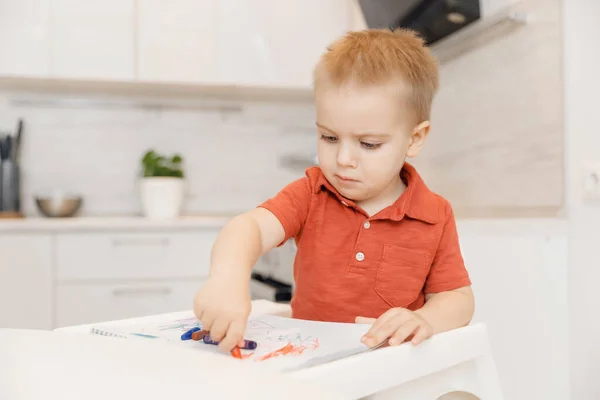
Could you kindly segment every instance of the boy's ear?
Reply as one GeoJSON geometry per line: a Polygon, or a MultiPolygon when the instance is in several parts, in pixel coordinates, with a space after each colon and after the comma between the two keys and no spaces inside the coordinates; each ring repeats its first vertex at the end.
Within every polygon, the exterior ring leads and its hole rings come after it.
{"type": "Polygon", "coordinates": [[[416,157],[420,152],[423,147],[431,126],[430,121],[423,121],[413,129],[413,131],[409,140],[409,144],[407,150],[406,156],[410,158],[416,157]]]}

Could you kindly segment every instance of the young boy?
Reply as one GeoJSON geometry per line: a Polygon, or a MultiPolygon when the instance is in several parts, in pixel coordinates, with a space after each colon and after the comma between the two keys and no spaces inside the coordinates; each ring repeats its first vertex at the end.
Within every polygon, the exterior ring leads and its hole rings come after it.
{"type": "Polygon", "coordinates": [[[428,189],[415,170],[405,159],[418,156],[430,129],[430,108],[438,83],[437,65],[422,40],[410,31],[367,30],[350,33],[333,43],[323,55],[314,72],[319,167],[307,168],[306,176],[292,183],[255,209],[236,217],[221,231],[212,249],[210,278],[195,297],[194,312],[224,351],[228,351],[241,342],[251,307],[249,289],[251,269],[261,255],[293,238],[298,246],[294,266],[295,291],[292,303],[292,318],[373,324],[362,341],[370,347],[387,340],[393,346],[410,339],[416,345],[434,334],[467,325],[473,316],[474,303],[470,280],[462,259],[453,212],[448,202],[428,189]]]}

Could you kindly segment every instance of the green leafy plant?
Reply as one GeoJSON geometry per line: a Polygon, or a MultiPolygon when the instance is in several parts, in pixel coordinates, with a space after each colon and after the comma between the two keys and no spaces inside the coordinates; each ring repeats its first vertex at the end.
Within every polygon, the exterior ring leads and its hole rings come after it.
{"type": "Polygon", "coordinates": [[[143,157],[141,161],[144,177],[174,177],[183,178],[184,174],[182,164],[183,160],[179,153],[169,157],[159,154],[153,150],[148,150],[143,157]]]}

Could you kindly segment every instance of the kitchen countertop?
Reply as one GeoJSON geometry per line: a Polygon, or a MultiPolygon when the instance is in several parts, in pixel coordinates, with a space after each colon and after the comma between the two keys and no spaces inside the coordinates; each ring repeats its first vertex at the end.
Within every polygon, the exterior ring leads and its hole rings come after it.
{"type": "Polygon", "coordinates": [[[0,219],[0,234],[10,232],[45,231],[67,231],[96,230],[130,229],[134,230],[147,229],[178,229],[182,228],[191,229],[206,228],[221,229],[234,215],[192,215],[190,216],[183,216],[175,219],[161,220],[155,220],[137,216],[87,216],[68,218],[54,218],[28,217],[20,219],[0,219]]]}
{"type": "MultiPolygon", "coordinates": [[[[84,216],[69,218],[57,218],[29,217],[21,219],[0,219],[0,233],[22,232],[81,231],[120,230],[149,230],[172,229],[221,229],[234,215],[203,214],[205,215],[189,215],[167,220],[155,220],[133,215],[84,216]]],[[[459,235],[525,235],[529,234],[538,235],[547,235],[566,234],[567,223],[565,219],[557,218],[535,218],[523,219],[519,218],[493,219],[456,219],[459,235]]]]}

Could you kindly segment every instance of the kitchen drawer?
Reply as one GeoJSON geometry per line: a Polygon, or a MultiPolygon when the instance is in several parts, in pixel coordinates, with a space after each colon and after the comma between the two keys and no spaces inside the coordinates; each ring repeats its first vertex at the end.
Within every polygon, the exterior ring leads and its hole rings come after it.
{"type": "Polygon", "coordinates": [[[120,319],[144,316],[192,309],[194,296],[204,283],[202,279],[191,279],[184,281],[138,282],[123,284],[96,284],[78,283],[58,285],[56,293],[56,327],[61,327],[120,319]]]}
{"type": "Polygon", "coordinates": [[[115,232],[64,234],[57,235],[56,249],[57,265],[57,277],[59,282],[75,280],[102,279],[136,279],[202,277],[208,276],[211,249],[219,230],[210,230],[183,232],[115,232]]]}

